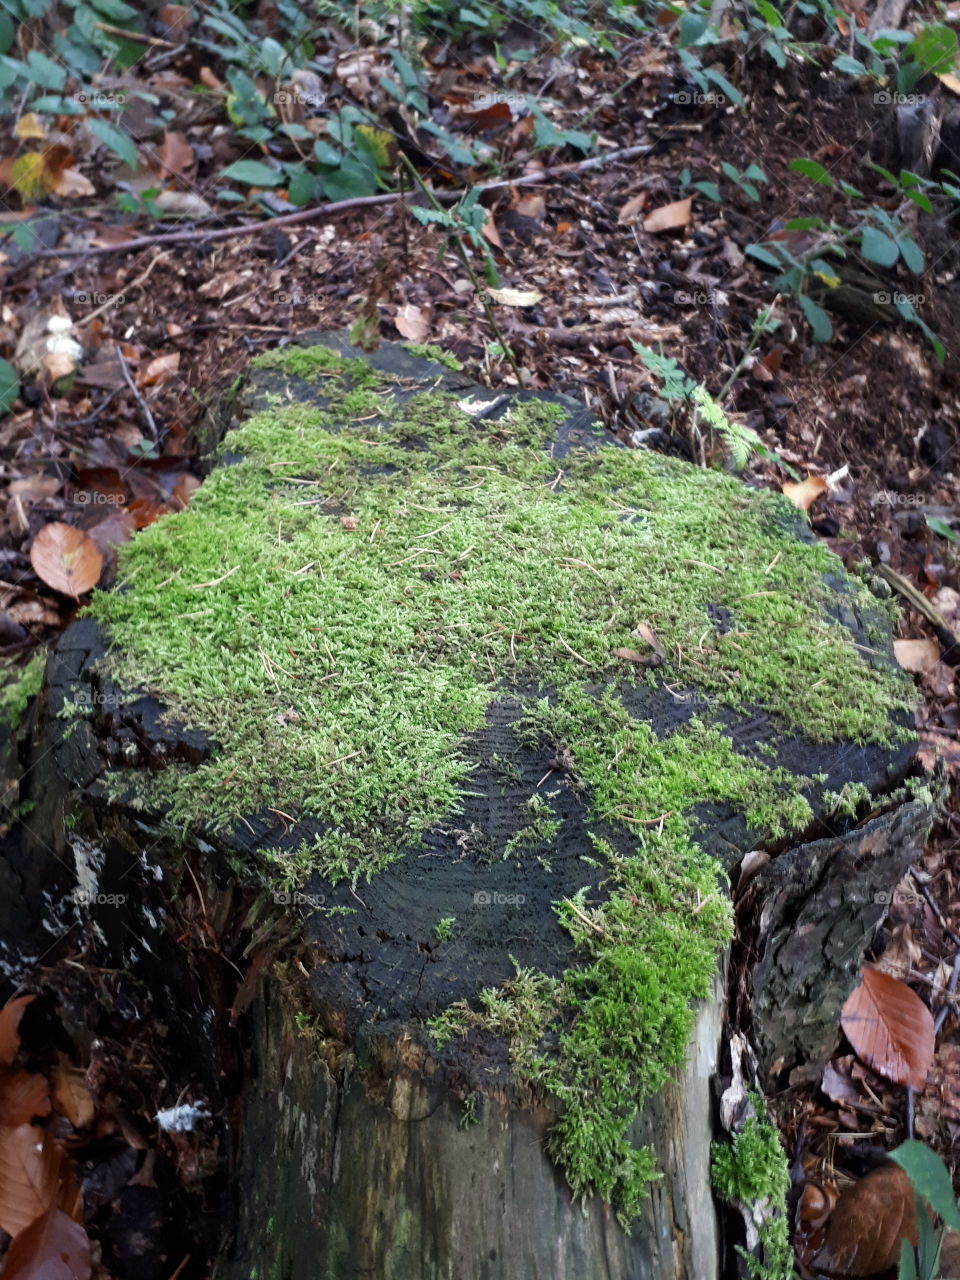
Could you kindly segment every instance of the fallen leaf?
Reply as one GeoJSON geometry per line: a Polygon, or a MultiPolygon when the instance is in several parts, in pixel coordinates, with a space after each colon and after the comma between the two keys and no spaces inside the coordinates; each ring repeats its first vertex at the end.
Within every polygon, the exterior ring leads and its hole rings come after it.
{"type": "Polygon", "coordinates": [[[54,522],[41,527],[30,548],[30,560],[35,572],[47,585],[64,594],[77,598],[97,584],[103,565],[103,558],[92,539],[82,531],[60,522],[54,522]]]}
{"type": "Polygon", "coordinates": [[[58,1196],[62,1150],[46,1131],[33,1125],[24,1124],[16,1127],[0,1128],[0,1226],[14,1237],[27,1228],[40,1216],[56,1205],[58,1196]]]}
{"type": "Polygon", "coordinates": [[[151,201],[161,212],[176,216],[192,218],[201,218],[210,215],[213,211],[208,202],[196,192],[177,190],[162,190],[151,201]]]}
{"type": "Polygon", "coordinates": [[[7,1070],[0,1071],[0,1127],[14,1127],[29,1123],[36,1118],[48,1115],[51,1108],[50,1089],[46,1077],[36,1072],[7,1070]]]}
{"type": "Polygon", "coordinates": [[[421,308],[411,304],[406,304],[398,308],[394,321],[395,326],[402,337],[413,343],[422,343],[426,338],[430,328],[428,319],[421,308]]]}
{"type": "Polygon", "coordinates": [[[177,506],[182,508],[187,506],[192,496],[201,485],[200,479],[188,472],[179,477],[171,493],[171,497],[177,506]]]}
{"type": "Polygon", "coordinates": [[[145,528],[165,514],[169,514],[171,509],[165,503],[139,497],[129,504],[126,510],[133,519],[138,530],[145,528]]]}
{"type": "Polygon", "coordinates": [[[160,173],[175,177],[182,175],[194,162],[194,151],[183,134],[175,131],[164,131],[163,142],[159,153],[157,168],[160,173]]]}
{"type": "Polygon", "coordinates": [[[96,188],[80,171],[74,168],[67,168],[60,171],[50,184],[50,192],[62,198],[76,198],[89,197],[96,194],[96,188]]]}
{"type": "Polygon", "coordinates": [[[861,971],[862,981],[849,996],[841,1012],[841,1026],[858,1057],[874,1070],[895,1083],[911,1085],[918,1090],[923,1089],[934,1054],[934,1024],[931,1012],[910,987],[876,968],[864,967],[861,971]]]}
{"type": "Polygon", "coordinates": [[[75,1129],[84,1129],[92,1123],[95,1113],[94,1101],[85,1081],[85,1073],[71,1064],[68,1059],[61,1054],[52,1078],[52,1092],[53,1104],[59,1113],[66,1116],[75,1129]]]}
{"type": "Polygon", "coordinates": [[[488,243],[499,249],[503,250],[503,245],[501,240],[491,211],[488,208],[485,212],[484,221],[481,227],[481,233],[488,243]]]}
{"type": "Polygon", "coordinates": [[[666,657],[665,651],[655,631],[648,624],[640,622],[635,628],[633,634],[647,643],[654,651],[655,662],[647,659],[648,665],[659,665],[666,657]]]}
{"type": "Polygon", "coordinates": [[[511,124],[513,119],[509,102],[497,101],[492,104],[476,111],[463,112],[459,118],[468,125],[467,132],[476,133],[492,130],[501,129],[511,124]]]}
{"type": "Polygon", "coordinates": [[[501,304],[516,307],[530,307],[542,300],[543,294],[536,290],[522,290],[508,287],[502,288],[488,287],[487,292],[492,299],[501,304]]]}
{"type": "Polygon", "coordinates": [[[35,112],[26,112],[17,122],[14,128],[14,135],[21,139],[41,139],[45,137],[46,131],[40,116],[35,112]]]}
{"type": "Polygon", "coordinates": [[[960,77],[951,72],[945,72],[943,73],[936,73],[939,81],[954,94],[960,95],[960,77]]]}
{"type": "Polygon", "coordinates": [[[786,482],[781,485],[783,494],[800,510],[807,511],[816,499],[828,489],[827,481],[820,476],[810,475],[800,483],[786,482]]]}
{"type": "Polygon", "coordinates": [[[930,637],[919,639],[900,639],[894,641],[894,651],[896,659],[902,669],[912,674],[927,674],[933,671],[940,659],[940,651],[938,642],[930,637]]]}
{"type": "Polygon", "coordinates": [[[542,221],[546,213],[546,207],[544,195],[534,193],[516,199],[512,207],[519,214],[537,221],[542,221]]]}
{"type": "Polygon", "coordinates": [[[20,1042],[18,1027],[26,1007],[35,999],[35,995],[30,994],[10,999],[0,1010],[0,1065],[9,1066],[19,1052],[20,1042]]]}
{"type": "Polygon", "coordinates": [[[933,771],[938,760],[942,760],[949,772],[956,774],[960,769],[960,743],[955,739],[942,734],[922,730],[919,735],[919,744],[916,757],[926,771],[933,771]]]}
{"type": "Polygon", "coordinates": [[[174,352],[156,357],[148,363],[139,375],[137,383],[141,386],[151,386],[163,381],[167,381],[177,373],[180,363],[180,352],[174,352]]]}
{"type": "Polygon", "coordinates": [[[116,548],[130,540],[137,529],[136,518],[125,508],[114,508],[100,522],[88,527],[85,531],[95,544],[105,561],[110,560],[116,548]]]}
{"type": "Polygon", "coordinates": [[[692,219],[692,196],[666,205],[653,210],[643,223],[643,229],[648,232],[655,233],[682,229],[688,226],[692,219]]]}
{"type": "Polygon", "coordinates": [[[827,1224],[825,1241],[813,1260],[819,1270],[845,1277],[865,1277],[878,1276],[898,1266],[902,1240],[907,1239],[915,1246],[917,1242],[916,1202],[911,1182],[903,1170],[892,1162],[881,1165],[841,1193],[827,1224]]]}
{"type": "Polygon", "coordinates": [[[4,1259],[2,1280],[88,1280],[91,1274],[90,1243],[85,1228],[60,1209],[52,1207],[34,1221],[13,1240],[4,1259]]]}
{"type": "Polygon", "coordinates": [[[640,192],[625,203],[620,210],[618,217],[618,224],[625,224],[635,220],[647,207],[649,200],[646,192],[640,192]]]}

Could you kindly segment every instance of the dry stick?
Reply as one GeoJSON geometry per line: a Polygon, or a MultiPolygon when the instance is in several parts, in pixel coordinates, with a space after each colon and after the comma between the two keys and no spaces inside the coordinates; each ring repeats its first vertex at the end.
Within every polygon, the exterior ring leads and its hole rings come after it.
{"type": "Polygon", "coordinates": [[[155,444],[159,442],[159,432],[151,411],[146,401],[136,386],[131,374],[129,366],[123,354],[122,347],[118,343],[115,349],[123,377],[141,411],[142,416],[155,444]]]}
{"type": "Polygon", "coordinates": [[[922,615],[930,622],[937,632],[939,641],[946,651],[960,649],[960,638],[949,625],[943,616],[911,582],[885,564],[881,563],[876,566],[876,572],[884,579],[922,615]]]}
{"type": "MultiPolygon", "coordinates": [[[[338,201],[251,224],[206,231],[201,229],[189,231],[136,237],[123,243],[72,249],[42,250],[28,256],[35,258],[61,258],[95,256],[131,251],[156,245],[221,240],[258,234],[264,231],[311,221],[349,210],[381,206],[394,203],[402,198],[398,192],[338,201]]],[[[599,169],[612,162],[632,159],[650,154],[654,144],[645,144],[614,151],[576,163],[548,168],[534,174],[479,184],[480,192],[540,183],[567,175],[599,169]]],[[[444,203],[455,203],[468,194],[468,189],[434,192],[436,199],[444,203]]]]}

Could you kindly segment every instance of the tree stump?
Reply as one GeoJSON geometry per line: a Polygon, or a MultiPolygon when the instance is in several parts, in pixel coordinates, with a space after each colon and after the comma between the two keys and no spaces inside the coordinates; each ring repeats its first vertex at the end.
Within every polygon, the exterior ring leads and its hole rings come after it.
{"type": "MultiPolygon", "coordinates": [[[[251,901],[248,981],[230,1009],[210,993],[215,1015],[251,1029],[233,1183],[238,1216],[221,1264],[225,1278],[507,1280],[570,1276],[593,1280],[708,1280],[717,1274],[718,1241],[710,1191],[711,1082],[716,1069],[731,918],[726,875],[755,847],[777,854],[765,875],[803,863],[811,836],[850,842],[865,801],[897,786],[911,764],[911,690],[891,659],[889,605],[881,588],[851,578],[780,495],[747,489],[738,478],[618,447],[569,398],[480,388],[430,350],[388,345],[367,356],[336,335],[314,335],[314,344],[270,354],[254,369],[215,469],[188,509],[141,533],[122,558],[119,586],[64,635],[49,664],[32,787],[43,797],[45,845],[74,855],[82,886],[108,886],[120,853],[147,835],[167,881],[137,873],[125,917],[88,893],[88,909],[106,948],[121,919],[164,932],[159,899],[197,853],[220,885],[243,886],[251,901]]],[[[927,813],[914,802],[869,884],[892,888],[927,813]]],[[[846,905],[844,935],[850,980],[877,920],[846,905]]],[[[776,935],[793,876],[755,939],[776,935]]],[[[23,856],[7,851],[12,900],[24,884],[23,856]]],[[[161,949],[125,956],[149,971],[161,949]]]]}

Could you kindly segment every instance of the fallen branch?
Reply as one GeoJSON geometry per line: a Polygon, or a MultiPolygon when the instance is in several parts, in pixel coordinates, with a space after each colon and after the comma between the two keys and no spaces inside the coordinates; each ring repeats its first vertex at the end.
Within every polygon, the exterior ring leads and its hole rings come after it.
{"type": "MultiPolygon", "coordinates": [[[[222,240],[253,235],[278,228],[310,222],[350,210],[388,205],[400,201],[404,193],[396,193],[354,198],[322,205],[251,224],[208,230],[195,230],[137,237],[123,243],[62,250],[41,250],[29,257],[34,258],[60,258],[94,256],[127,252],[149,247],[192,242],[222,240]]],[[[480,192],[539,183],[563,176],[599,169],[610,163],[641,157],[651,153],[652,143],[617,150],[579,162],[545,169],[537,173],[479,184],[480,192]]],[[[453,191],[438,191],[433,194],[442,203],[455,203],[467,195],[467,188],[453,191]]]]}

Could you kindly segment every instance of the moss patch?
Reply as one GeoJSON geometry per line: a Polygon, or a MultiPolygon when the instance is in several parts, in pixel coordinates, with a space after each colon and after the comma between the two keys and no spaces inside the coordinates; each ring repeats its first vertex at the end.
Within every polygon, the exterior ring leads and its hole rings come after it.
{"type": "Polygon", "coordinates": [[[757,1258],[740,1248],[747,1274],[756,1280],[789,1280],[794,1273],[793,1251],[790,1245],[786,1198],[790,1183],[789,1168],[777,1129],[766,1117],[764,1102],[758,1094],[752,1094],[750,1098],[758,1114],[750,1117],[732,1140],[715,1146],[712,1168],[712,1179],[715,1190],[724,1200],[740,1202],[748,1208],[758,1210],[762,1219],[759,1230],[761,1258],[757,1258]]]}
{"type": "Polygon", "coordinates": [[[34,654],[22,668],[5,668],[0,681],[0,723],[13,729],[17,725],[31,700],[41,689],[47,654],[41,650],[34,654]]]}
{"type": "MultiPolygon", "coordinates": [[[[247,815],[268,809],[318,823],[321,834],[292,857],[274,854],[269,874],[291,886],[312,870],[356,877],[376,871],[457,810],[474,768],[467,746],[499,693],[535,687],[517,732],[552,744],[589,800],[597,829],[593,856],[607,874],[602,897],[573,896],[557,906],[580,959],[560,980],[531,977],[513,990],[485,994],[479,1010],[458,1009],[434,1029],[441,1037],[479,1024],[511,1033],[517,1074],[549,1092],[562,1109],[551,1143],[575,1190],[599,1189],[627,1219],[637,1210],[652,1164],[628,1139],[636,1109],[683,1057],[691,1025],[690,1000],[706,994],[730,913],[717,866],[697,848],[694,810],[705,803],[731,804],[765,835],[802,828],[811,814],[803,791],[815,782],[740,753],[709,712],[709,705],[765,710],[788,733],[822,741],[890,742],[893,711],[911,704],[912,686],[830,617],[837,604],[835,557],[794,535],[795,516],[780,495],[748,491],[734,478],[613,446],[552,457],[547,449],[563,410],[537,401],[515,406],[496,422],[475,423],[470,404],[438,392],[415,395],[365,364],[322,347],[270,353],[256,362],[320,382],[325,404],[265,409],[229,435],[225,450],[241,461],[216,469],[185,511],[148,528],[120,554],[125,590],[96,597],[92,608],[113,643],[110,674],[122,686],[155,692],[181,722],[206,731],[219,745],[197,768],[168,768],[147,782],[148,797],[182,826],[231,829],[247,815]],[[631,708],[646,685],[696,689],[706,709],[662,739],[631,708]],[[655,629],[667,656],[654,674],[635,662],[639,626],[655,629]],[[616,851],[601,837],[612,825],[624,836],[616,851]]],[[[492,851],[492,857],[542,857],[557,822],[546,798],[534,805],[519,843],[492,851]]],[[[866,587],[846,580],[844,607],[877,611],[866,587]]]]}

